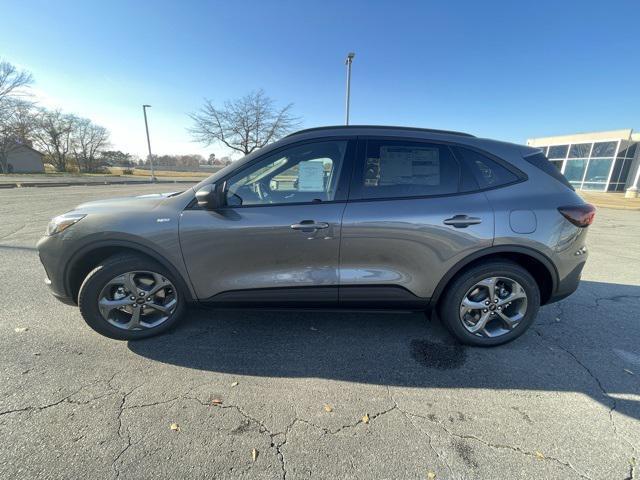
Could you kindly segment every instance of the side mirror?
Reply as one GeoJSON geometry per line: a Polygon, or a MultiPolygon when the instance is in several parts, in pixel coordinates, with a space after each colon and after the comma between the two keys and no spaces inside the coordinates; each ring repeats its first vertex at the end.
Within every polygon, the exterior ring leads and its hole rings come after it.
{"type": "Polygon", "coordinates": [[[196,197],[198,205],[203,208],[210,210],[215,210],[224,207],[226,204],[225,188],[225,183],[220,184],[210,184],[203,187],[196,191],[196,197]]]}

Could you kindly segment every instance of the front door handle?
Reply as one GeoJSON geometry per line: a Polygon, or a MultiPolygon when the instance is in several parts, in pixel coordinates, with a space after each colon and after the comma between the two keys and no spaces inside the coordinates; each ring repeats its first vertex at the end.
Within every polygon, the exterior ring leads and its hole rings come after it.
{"type": "Polygon", "coordinates": [[[299,230],[305,232],[311,232],[317,230],[329,228],[329,224],[324,222],[316,222],[312,220],[304,220],[299,223],[293,224],[289,227],[294,230],[299,230]]]}
{"type": "Polygon", "coordinates": [[[446,225],[449,225],[458,228],[465,228],[470,225],[474,225],[479,224],[483,221],[479,218],[475,217],[470,217],[466,215],[456,215],[451,218],[446,219],[442,222],[446,225]]]}

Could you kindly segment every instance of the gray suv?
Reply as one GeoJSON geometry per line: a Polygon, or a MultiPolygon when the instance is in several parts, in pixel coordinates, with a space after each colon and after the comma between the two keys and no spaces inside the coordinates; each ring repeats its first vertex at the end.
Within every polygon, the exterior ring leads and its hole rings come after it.
{"type": "Polygon", "coordinates": [[[96,331],[111,338],[133,340],[162,333],[177,323],[190,302],[222,307],[382,309],[436,311],[444,325],[462,343],[483,346],[499,345],[520,336],[533,322],[540,306],[556,301],[576,291],[587,255],[585,239],[596,210],[576,194],[572,187],[539,150],[455,132],[402,127],[352,126],[315,128],[297,132],[247,156],[183,192],[90,202],[53,219],[37,247],[53,294],[67,302],[77,304],[86,322],[96,331]]]}

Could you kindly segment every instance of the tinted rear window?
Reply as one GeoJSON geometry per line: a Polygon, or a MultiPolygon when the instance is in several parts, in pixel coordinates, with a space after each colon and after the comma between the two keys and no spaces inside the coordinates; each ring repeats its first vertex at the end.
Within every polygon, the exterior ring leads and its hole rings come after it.
{"type": "Polygon", "coordinates": [[[572,190],[574,190],[573,186],[569,182],[560,172],[557,167],[552,164],[543,153],[536,153],[531,155],[524,157],[525,160],[554,178],[559,181],[572,190]]]}
{"type": "Polygon", "coordinates": [[[512,183],[518,180],[518,176],[497,162],[476,151],[461,147],[454,147],[455,154],[463,159],[472,173],[478,185],[482,189],[496,187],[512,183]]]}

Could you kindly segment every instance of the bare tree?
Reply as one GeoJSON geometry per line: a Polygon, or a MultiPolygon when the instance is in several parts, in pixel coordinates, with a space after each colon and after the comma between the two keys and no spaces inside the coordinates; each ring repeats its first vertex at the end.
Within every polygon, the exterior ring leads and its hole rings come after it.
{"type": "Polygon", "coordinates": [[[109,138],[109,133],[107,129],[101,126],[94,124],[90,119],[80,118],[75,121],[72,131],[73,140],[71,146],[76,161],[81,172],[94,172],[98,170],[100,162],[99,152],[103,149],[108,146],[109,138]]]}
{"type": "Polygon", "coordinates": [[[263,90],[258,90],[236,100],[225,102],[221,108],[216,107],[211,100],[205,100],[204,106],[197,112],[190,115],[194,123],[189,130],[195,140],[208,146],[220,142],[233,150],[248,154],[282,137],[298,125],[298,119],[292,116],[291,111],[293,105],[289,104],[281,108],[276,108],[273,100],[266,95],[263,90]]]}
{"type": "Polygon", "coordinates": [[[65,114],[58,110],[51,111],[45,110],[41,110],[38,116],[37,122],[37,126],[33,134],[36,143],[40,150],[44,152],[48,160],[52,163],[56,170],[62,172],[66,171],[71,164],[73,159],[74,139],[74,133],[78,120],[74,115],[65,114]]]}
{"type": "Polygon", "coordinates": [[[23,70],[18,70],[15,66],[8,62],[4,61],[0,61],[0,108],[2,108],[2,102],[5,100],[29,94],[24,88],[30,86],[33,81],[32,75],[28,72],[23,70]]]}
{"type": "Polygon", "coordinates": [[[10,99],[5,98],[0,109],[0,173],[9,173],[8,164],[8,159],[10,154],[24,145],[31,146],[31,136],[36,124],[36,119],[34,110],[31,102],[19,99],[10,99]]]}
{"type": "Polygon", "coordinates": [[[8,173],[8,156],[14,150],[25,144],[29,144],[28,136],[33,126],[33,104],[25,98],[29,96],[28,88],[33,81],[30,73],[25,71],[16,69],[13,65],[5,61],[0,61],[0,173],[8,173]]]}

